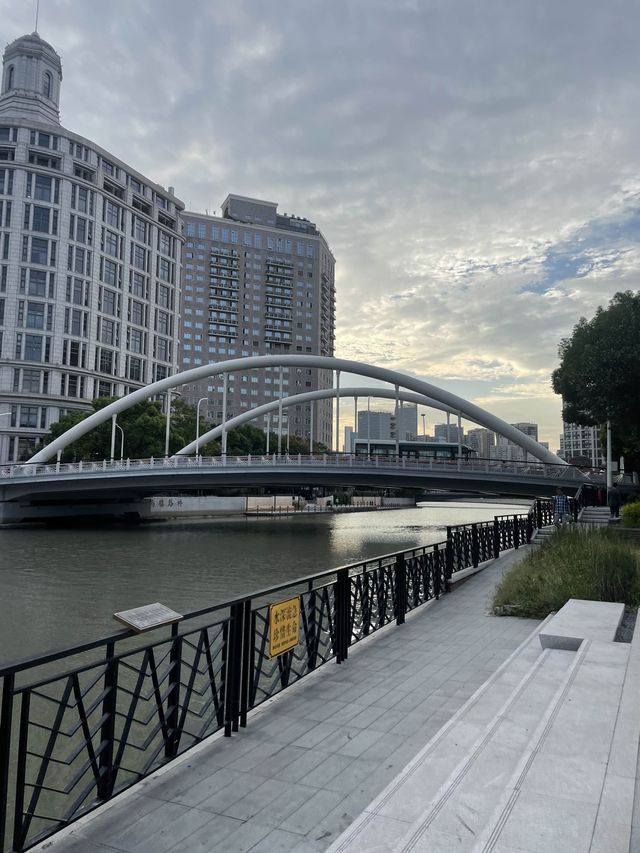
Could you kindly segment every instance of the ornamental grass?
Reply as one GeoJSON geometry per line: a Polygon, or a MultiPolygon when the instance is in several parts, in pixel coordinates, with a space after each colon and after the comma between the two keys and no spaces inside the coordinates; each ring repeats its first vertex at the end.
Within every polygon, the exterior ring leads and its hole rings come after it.
{"type": "Polygon", "coordinates": [[[635,608],[640,604],[640,551],[636,545],[625,540],[614,530],[604,528],[588,529],[573,526],[560,529],[546,542],[531,552],[505,575],[496,589],[491,610],[496,615],[514,615],[531,618],[545,618],[549,613],[559,610],[570,598],[588,600],[617,602],[635,608]]]}

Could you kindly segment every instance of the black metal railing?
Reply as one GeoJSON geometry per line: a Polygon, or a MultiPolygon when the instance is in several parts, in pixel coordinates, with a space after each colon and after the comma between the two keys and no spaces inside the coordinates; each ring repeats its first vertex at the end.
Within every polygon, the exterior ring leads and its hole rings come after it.
{"type": "Polygon", "coordinates": [[[23,851],[54,833],[217,731],[230,735],[244,725],[251,710],[330,660],[345,661],[350,647],[390,623],[403,624],[407,613],[448,591],[453,575],[499,556],[500,551],[528,542],[534,529],[552,520],[549,501],[537,501],[528,513],[496,517],[492,522],[448,527],[446,541],[353,564],[259,591],[253,595],[191,613],[170,628],[142,637],[125,630],[97,640],[0,668],[0,851],[23,851]],[[302,624],[298,646],[274,659],[269,658],[269,603],[293,595],[300,595],[302,624]]]}

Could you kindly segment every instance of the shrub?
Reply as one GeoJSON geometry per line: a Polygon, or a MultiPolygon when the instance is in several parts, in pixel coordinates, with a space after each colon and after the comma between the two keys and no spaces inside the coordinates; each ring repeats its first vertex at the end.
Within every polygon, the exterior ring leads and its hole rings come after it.
{"type": "Polygon", "coordinates": [[[640,603],[640,553],[634,545],[622,540],[615,530],[604,529],[586,530],[578,528],[565,528],[555,533],[548,542],[528,555],[503,577],[494,594],[492,609],[495,615],[516,615],[532,618],[544,618],[550,613],[558,610],[571,598],[590,600],[619,602],[635,607],[640,603]]]}
{"type": "Polygon", "coordinates": [[[640,501],[636,500],[626,504],[621,509],[623,522],[626,526],[640,527],[640,501]]]}

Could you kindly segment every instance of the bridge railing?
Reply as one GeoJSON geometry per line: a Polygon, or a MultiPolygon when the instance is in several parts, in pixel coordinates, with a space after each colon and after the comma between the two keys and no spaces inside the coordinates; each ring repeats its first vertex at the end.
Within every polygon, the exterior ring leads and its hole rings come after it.
{"type": "Polygon", "coordinates": [[[346,661],[349,647],[391,623],[402,624],[407,613],[446,592],[455,574],[498,556],[503,548],[517,547],[529,540],[538,521],[550,517],[549,501],[539,501],[525,514],[495,517],[493,521],[448,527],[446,541],[388,554],[305,577],[186,615],[181,622],[140,637],[126,630],[89,642],[0,667],[0,850],[22,851],[61,829],[220,729],[227,735],[247,725],[247,715],[254,708],[331,660],[346,661]],[[274,658],[269,657],[269,604],[299,595],[302,622],[297,647],[274,658]]]}
{"type": "Polygon", "coordinates": [[[148,471],[159,472],[190,469],[213,470],[224,468],[281,466],[292,467],[372,468],[414,471],[461,472],[538,477],[585,482],[585,475],[573,466],[557,465],[538,462],[525,462],[472,458],[465,460],[396,458],[375,456],[357,456],[353,454],[316,454],[310,455],[266,454],[237,457],[228,455],[211,457],[179,456],[162,458],[86,461],[43,464],[17,463],[0,467],[0,480],[4,479],[62,476],[74,476],[148,471]]]}

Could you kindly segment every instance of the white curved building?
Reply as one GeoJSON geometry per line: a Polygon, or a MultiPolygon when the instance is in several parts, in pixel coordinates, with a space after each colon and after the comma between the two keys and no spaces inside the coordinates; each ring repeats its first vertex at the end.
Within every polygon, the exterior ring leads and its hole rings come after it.
{"type": "Polygon", "coordinates": [[[0,463],[29,456],[41,435],[68,410],[89,409],[94,397],[120,395],[176,372],[178,364],[178,339],[182,201],[88,139],[60,126],[59,109],[62,68],[59,55],[36,33],[16,39],[5,48],[0,93],[0,463]]]}

